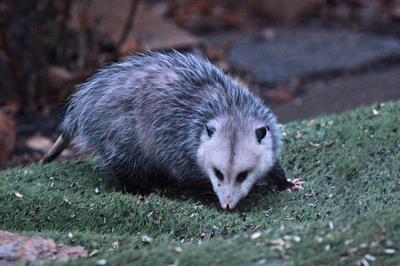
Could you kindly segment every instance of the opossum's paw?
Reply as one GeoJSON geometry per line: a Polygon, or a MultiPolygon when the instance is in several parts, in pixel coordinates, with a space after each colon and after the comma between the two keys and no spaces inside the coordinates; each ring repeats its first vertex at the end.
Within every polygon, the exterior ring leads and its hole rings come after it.
{"type": "Polygon", "coordinates": [[[293,186],[292,187],[287,189],[288,192],[299,191],[303,190],[304,188],[304,184],[305,182],[299,178],[297,178],[292,180],[290,179],[287,180],[293,184],[293,186]]]}

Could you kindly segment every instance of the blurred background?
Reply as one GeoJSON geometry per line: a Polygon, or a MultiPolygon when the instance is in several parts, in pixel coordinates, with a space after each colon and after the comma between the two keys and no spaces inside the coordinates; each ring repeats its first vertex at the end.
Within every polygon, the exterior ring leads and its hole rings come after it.
{"type": "MultiPolygon", "coordinates": [[[[69,95],[74,92],[76,85],[84,81],[99,67],[135,52],[147,50],[162,51],[172,49],[191,52],[205,56],[264,99],[273,109],[283,123],[352,109],[358,106],[400,98],[400,0],[250,0],[246,1],[222,0],[176,0],[170,1],[154,0],[150,1],[126,0],[2,0],[0,4],[0,169],[28,164],[39,160],[58,135],[57,127],[62,118],[69,95]]],[[[74,150],[68,149],[61,155],[65,160],[76,157],[74,150]]]]}

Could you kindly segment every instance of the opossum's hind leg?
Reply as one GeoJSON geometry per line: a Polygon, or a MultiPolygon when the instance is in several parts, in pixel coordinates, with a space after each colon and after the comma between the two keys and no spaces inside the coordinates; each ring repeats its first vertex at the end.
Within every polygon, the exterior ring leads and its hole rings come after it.
{"type": "Polygon", "coordinates": [[[285,172],[281,166],[279,162],[277,162],[270,171],[267,178],[269,182],[276,186],[278,190],[282,191],[286,190],[291,191],[298,191],[303,189],[303,187],[304,181],[303,181],[299,179],[290,180],[286,179],[285,172]]]}
{"type": "Polygon", "coordinates": [[[154,165],[145,162],[141,160],[133,163],[134,167],[132,165],[127,165],[123,163],[115,163],[107,166],[111,180],[119,185],[123,191],[135,194],[137,193],[142,194],[148,194],[152,192],[157,188],[164,186],[168,179],[168,176],[164,172],[160,170],[154,165]]]}
{"type": "Polygon", "coordinates": [[[65,138],[61,135],[60,135],[56,142],[44,156],[39,163],[41,165],[48,163],[52,161],[58,157],[62,152],[69,144],[71,141],[70,139],[66,138],[65,138]]]}
{"type": "Polygon", "coordinates": [[[134,172],[128,171],[126,171],[122,168],[117,166],[113,166],[109,171],[109,176],[112,182],[113,182],[118,185],[118,186],[122,191],[135,194],[137,193],[144,194],[148,194],[148,189],[144,186],[142,182],[140,182],[140,178],[142,178],[143,174],[138,169],[134,172]]]}

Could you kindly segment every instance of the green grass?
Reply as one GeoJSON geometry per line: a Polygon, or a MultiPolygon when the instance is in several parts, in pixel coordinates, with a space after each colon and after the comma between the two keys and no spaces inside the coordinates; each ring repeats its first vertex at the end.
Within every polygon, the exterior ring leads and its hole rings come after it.
{"type": "Polygon", "coordinates": [[[27,235],[41,235],[66,244],[84,245],[89,251],[99,250],[95,257],[69,263],[83,265],[94,265],[100,258],[105,258],[109,264],[162,265],[174,264],[185,265],[255,265],[262,262],[295,265],[337,264],[354,265],[368,254],[375,257],[375,262],[369,263],[380,265],[399,265],[400,254],[400,102],[360,109],[337,116],[322,117],[312,121],[291,123],[285,126],[286,137],[282,157],[282,163],[290,178],[300,177],[306,181],[304,191],[297,193],[276,192],[262,188],[255,189],[250,197],[241,202],[235,212],[225,213],[218,209],[215,202],[208,200],[199,201],[188,192],[179,195],[178,191],[160,191],[154,195],[145,197],[123,193],[103,180],[105,176],[89,162],[52,163],[43,167],[34,166],[0,172],[0,229],[18,232],[27,235]],[[142,243],[144,234],[154,239],[150,244],[142,243]],[[255,231],[261,231],[261,236],[255,239],[251,237],[255,231]],[[111,244],[119,241],[119,250],[114,250],[111,244]],[[21,199],[14,195],[16,190],[25,196],[21,199]],[[395,254],[388,254],[388,249],[395,249],[395,254]],[[74,235],[71,240],[67,236],[70,231],[74,235]],[[379,110],[377,115],[373,113],[373,109],[379,110]],[[97,186],[99,193],[94,193],[97,186]]]}

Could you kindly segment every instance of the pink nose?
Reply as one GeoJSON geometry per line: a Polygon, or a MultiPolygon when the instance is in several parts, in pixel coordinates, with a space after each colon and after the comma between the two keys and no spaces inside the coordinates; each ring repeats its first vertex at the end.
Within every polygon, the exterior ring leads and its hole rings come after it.
{"type": "Polygon", "coordinates": [[[232,202],[228,202],[228,203],[221,204],[222,209],[225,209],[223,210],[228,211],[233,210],[234,206],[233,206],[232,202]]]}

